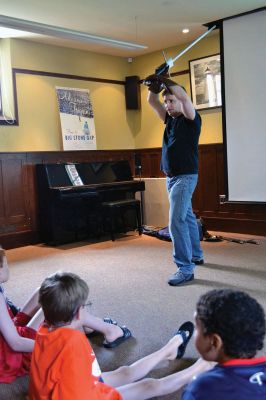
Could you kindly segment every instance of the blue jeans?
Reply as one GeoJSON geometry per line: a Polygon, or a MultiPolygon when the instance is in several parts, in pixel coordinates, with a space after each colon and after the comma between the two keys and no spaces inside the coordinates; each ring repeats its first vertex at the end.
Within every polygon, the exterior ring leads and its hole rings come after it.
{"type": "Polygon", "coordinates": [[[187,274],[192,274],[195,267],[193,260],[198,260],[203,259],[203,252],[201,248],[198,228],[196,218],[193,212],[192,207],[191,199],[197,183],[198,175],[194,174],[189,175],[180,175],[167,178],[167,187],[170,205],[169,214],[169,230],[173,245],[173,255],[174,261],[182,273],[187,274]]]}

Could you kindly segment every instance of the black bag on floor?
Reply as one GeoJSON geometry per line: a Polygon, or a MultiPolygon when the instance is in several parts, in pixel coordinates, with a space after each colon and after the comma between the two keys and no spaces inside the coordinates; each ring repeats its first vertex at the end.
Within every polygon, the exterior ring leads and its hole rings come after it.
{"type": "MultiPolygon", "coordinates": [[[[144,226],[143,229],[143,233],[148,235],[156,237],[159,239],[167,241],[171,241],[171,239],[168,226],[167,226],[163,228],[158,228],[154,227],[144,226]]],[[[197,222],[199,233],[200,241],[202,241],[204,236],[204,232],[206,232],[206,228],[202,219],[203,218],[197,218],[197,222]]]]}

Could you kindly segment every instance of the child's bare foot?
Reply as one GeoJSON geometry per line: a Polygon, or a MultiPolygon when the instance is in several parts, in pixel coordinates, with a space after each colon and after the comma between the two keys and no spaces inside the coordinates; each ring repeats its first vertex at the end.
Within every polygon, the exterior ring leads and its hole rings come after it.
{"type": "MultiPolygon", "coordinates": [[[[177,358],[178,351],[180,347],[184,342],[182,335],[178,334],[177,334],[173,336],[166,345],[165,347],[167,352],[166,359],[169,360],[173,360],[177,358]]],[[[187,338],[189,336],[189,332],[187,331],[184,332],[187,338]]]]}
{"type": "MultiPolygon", "coordinates": [[[[188,343],[193,334],[194,330],[194,326],[192,322],[188,321],[187,321],[180,326],[178,331],[176,333],[175,337],[178,337],[181,341],[176,352],[175,357],[170,356],[172,357],[169,359],[173,359],[175,358],[179,359],[183,357],[184,354],[188,343]]],[[[170,340],[168,343],[172,342],[170,340]]]]}
{"type": "Polygon", "coordinates": [[[120,337],[121,337],[125,334],[124,333],[120,326],[111,324],[110,323],[106,330],[105,339],[109,343],[114,341],[120,337]]]}
{"type": "MultiPolygon", "coordinates": [[[[110,325],[117,325],[117,321],[109,317],[104,317],[106,318],[103,318],[102,322],[104,322],[104,325],[101,325],[105,328],[100,331],[97,331],[93,329],[88,327],[89,326],[83,326],[83,330],[86,335],[96,334],[99,333],[103,333],[105,337],[106,335],[106,331],[108,336],[108,329],[110,325]]],[[[113,331],[111,328],[110,332],[112,333],[113,331]]]]}
{"type": "Polygon", "coordinates": [[[125,326],[120,326],[122,327],[116,326],[118,329],[119,327],[122,332],[122,334],[121,336],[121,332],[120,332],[118,337],[114,340],[110,341],[105,338],[103,345],[105,348],[112,348],[116,347],[122,343],[126,340],[130,338],[132,335],[129,329],[125,326]]]}

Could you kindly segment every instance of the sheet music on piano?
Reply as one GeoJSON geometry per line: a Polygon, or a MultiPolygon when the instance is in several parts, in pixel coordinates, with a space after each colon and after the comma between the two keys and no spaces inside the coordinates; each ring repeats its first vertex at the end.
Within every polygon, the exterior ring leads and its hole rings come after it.
{"type": "Polygon", "coordinates": [[[73,186],[80,186],[84,185],[82,180],[79,175],[77,170],[75,164],[66,164],[65,167],[67,173],[71,181],[73,186]]]}

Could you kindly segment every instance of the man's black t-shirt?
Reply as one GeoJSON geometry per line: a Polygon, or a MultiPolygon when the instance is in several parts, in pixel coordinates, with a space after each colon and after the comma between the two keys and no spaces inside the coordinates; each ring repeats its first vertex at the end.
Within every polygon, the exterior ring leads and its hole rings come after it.
{"type": "Polygon", "coordinates": [[[201,128],[201,118],[197,111],[194,120],[186,119],[183,115],[173,118],[167,114],[165,123],[166,123],[163,139],[161,166],[161,170],[167,175],[171,176],[189,174],[198,174],[198,144],[201,128]]]}

